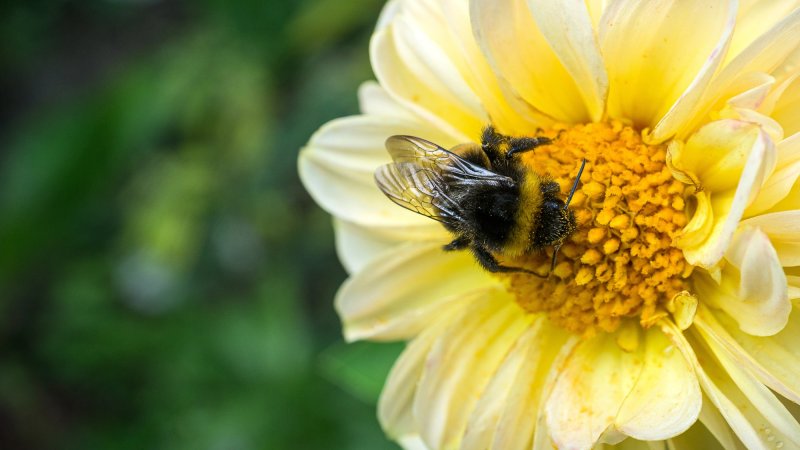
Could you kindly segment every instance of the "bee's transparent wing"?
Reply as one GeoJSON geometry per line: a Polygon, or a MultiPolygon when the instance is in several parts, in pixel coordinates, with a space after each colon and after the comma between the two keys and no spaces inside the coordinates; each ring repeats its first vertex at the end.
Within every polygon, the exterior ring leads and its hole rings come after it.
{"type": "Polygon", "coordinates": [[[471,184],[478,183],[484,185],[510,186],[515,183],[511,178],[495,173],[488,169],[475,164],[429,141],[415,136],[397,135],[387,138],[386,147],[395,163],[412,163],[435,172],[446,178],[448,183],[459,184],[471,184]]]}
{"type": "Polygon", "coordinates": [[[394,163],[379,167],[375,173],[375,179],[379,187],[387,197],[397,204],[407,209],[447,224],[454,226],[463,220],[459,205],[449,197],[439,175],[435,173],[410,163],[394,163]]]}
{"type": "Polygon", "coordinates": [[[514,185],[513,180],[476,165],[426,140],[411,136],[393,136],[386,140],[386,147],[395,162],[379,167],[375,173],[375,179],[380,189],[395,203],[407,209],[455,227],[464,222],[464,213],[457,201],[453,200],[451,193],[464,185],[479,184],[514,185]]]}

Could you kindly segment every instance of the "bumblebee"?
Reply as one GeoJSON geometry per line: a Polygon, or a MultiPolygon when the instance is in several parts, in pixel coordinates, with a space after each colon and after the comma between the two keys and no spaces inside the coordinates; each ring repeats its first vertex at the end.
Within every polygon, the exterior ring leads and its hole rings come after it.
{"type": "Polygon", "coordinates": [[[386,147],[394,162],[378,168],[375,173],[376,184],[388,198],[402,207],[438,221],[454,235],[454,239],[442,248],[447,251],[470,249],[481,266],[491,272],[523,272],[542,277],[548,277],[523,268],[506,266],[498,262],[494,254],[513,257],[541,250],[549,246],[554,247],[550,271],[555,267],[557,254],[563,243],[577,229],[573,211],[568,206],[577,186],[586,163],[584,159],[566,201],[560,199],[560,186],[554,181],[525,168],[518,157],[522,153],[552,142],[548,137],[513,137],[500,134],[489,125],[482,132],[480,144],[462,144],[448,150],[419,137],[400,135],[388,137],[386,147]]]}

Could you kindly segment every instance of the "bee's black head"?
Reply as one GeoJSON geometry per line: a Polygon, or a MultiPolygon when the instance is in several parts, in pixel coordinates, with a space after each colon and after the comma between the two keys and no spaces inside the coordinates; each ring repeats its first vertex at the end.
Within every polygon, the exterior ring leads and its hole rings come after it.
{"type": "Polygon", "coordinates": [[[557,200],[549,200],[544,202],[541,209],[538,222],[538,226],[535,232],[533,243],[535,248],[540,248],[553,245],[559,245],[565,241],[576,229],[576,221],[573,211],[566,207],[563,201],[557,200]]]}

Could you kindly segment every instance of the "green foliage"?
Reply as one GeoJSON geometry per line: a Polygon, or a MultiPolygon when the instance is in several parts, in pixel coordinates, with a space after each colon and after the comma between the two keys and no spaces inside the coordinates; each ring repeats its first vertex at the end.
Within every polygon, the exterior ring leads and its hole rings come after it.
{"type": "Polygon", "coordinates": [[[331,302],[345,275],[335,256],[330,218],[309,199],[296,176],[297,151],[320,124],[335,117],[356,113],[356,86],[370,77],[366,43],[382,2],[378,0],[358,0],[346,7],[328,0],[294,2],[228,1],[177,2],[178,13],[164,13],[162,2],[65,1],[10,3],[0,7],[0,34],[10,43],[0,55],[0,63],[10,74],[4,88],[27,87],[11,125],[1,129],[0,178],[0,417],[0,449],[396,449],[381,433],[373,410],[378,391],[401,345],[365,344],[345,347],[331,302]],[[69,33],[78,33],[78,41],[112,39],[113,58],[77,60],[57,56],[70,48],[69,33]],[[88,74],[54,97],[36,98],[41,70],[63,73],[68,69],[88,74]],[[138,30],[154,15],[170,23],[155,37],[138,30]],[[69,29],[76,16],[86,29],[69,29]]]}

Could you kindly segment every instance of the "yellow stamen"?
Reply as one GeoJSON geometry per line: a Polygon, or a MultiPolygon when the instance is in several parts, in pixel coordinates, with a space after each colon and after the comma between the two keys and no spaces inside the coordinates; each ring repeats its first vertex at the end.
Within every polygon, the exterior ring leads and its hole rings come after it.
{"type": "MultiPolygon", "coordinates": [[[[562,247],[555,268],[546,280],[522,273],[504,274],[519,304],[528,312],[547,312],[553,321],[571,331],[586,334],[615,331],[626,318],[637,318],[645,327],[667,314],[667,308],[675,309],[673,298],[683,299],[688,295],[686,279],[692,271],[673,241],[687,222],[684,198],[685,185],[673,177],[665,162],[666,147],[643,144],[640,133],[616,121],[612,122],[571,126],[557,126],[540,134],[553,138],[553,143],[524,154],[524,163],[538,174],[550,177],[560,184],[563,194],[571,187],[582,157],[588,160],[579,188],[570,204],[579,227],[562,247]]],[[[526,267],[543,275],[549,273],[553,248],[520,257],[508,264],[526,267]]]]}

